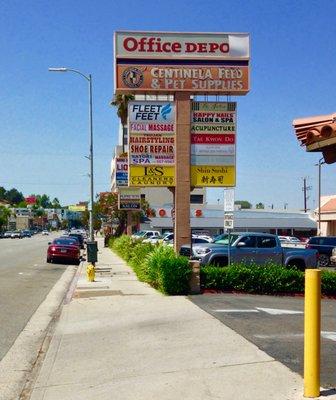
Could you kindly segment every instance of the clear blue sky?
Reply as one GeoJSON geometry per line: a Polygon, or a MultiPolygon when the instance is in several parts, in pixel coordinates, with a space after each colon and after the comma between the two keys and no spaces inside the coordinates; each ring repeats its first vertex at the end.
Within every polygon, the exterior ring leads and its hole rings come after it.
{"type": "MultiPolygon", "coordinates": [[[[88,98],[86,81],[75,74],[48,73],[49,66],[68,66],[93,75],[94,93],[95,179],[97,192],[109,189],[110,162],[117,139],[118,122],[115,110],[109,106],[113,91],[112,38],[114,30],[144,30],[249,32],[251,36],[251,91],[248,95],[234,98],[238,103],[237,183],[236,198],[249,200],[254,204],[260,202],[280,208],[287,202],[290,208],[303,208],[302,177],[309,176],[310,194],[309,207],[317,206],[317,169],[314,165],[320,157],[319,153],[306,153],[298,144],[291,125],[294,118],[335,112],[336,62],[335,42],[336,34],[336,3],[332,1],[182,1],[114,1],[60,0],[56,2],[10,0],[0,4],[0,122],[0,186],[16,187],[26,195],[33,193],[46,193],[66,204],[89,199],[88,161],[83,157],[88,154],[88,98]]],[[[336,194],[335,176],[336,165],[323,166],[322,194],[336,194]]],[[[222,190],[212,191],[208,199],[213,202],[222,196],[222,190]]]]}

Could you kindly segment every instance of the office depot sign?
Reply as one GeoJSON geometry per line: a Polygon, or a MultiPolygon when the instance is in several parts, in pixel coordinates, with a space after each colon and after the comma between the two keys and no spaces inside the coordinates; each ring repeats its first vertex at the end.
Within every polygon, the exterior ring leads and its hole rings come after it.
{"type": "Polygon", "coordinates": [[[244,33],[185,33],[163,32],[115,32],[115,93],[167,94],[179,91],[186,91],[197,94],[244,95],[249,91],[249,35],[244,33]]]}
{"type": "Polygon", "coordinates": [[[115,32],[115,49],[116,57],[145,58],[187,58],[204,60],[204,58],[211,59],[224,59],[226,60],[249,59],[249,35],[245,33],[186,33],[164,32],[115,32]]]}

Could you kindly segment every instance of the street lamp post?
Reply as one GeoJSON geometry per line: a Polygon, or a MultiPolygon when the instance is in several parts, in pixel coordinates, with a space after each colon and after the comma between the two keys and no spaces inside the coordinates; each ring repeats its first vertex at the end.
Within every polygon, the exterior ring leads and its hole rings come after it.
{"type": "Polygon", "coordinates": [[[93,218],[94,189],[93,166],[93,128],[92,105],[92,78],[91,74],[86,75],[77,70],[69,68],[63,67],[58,67],[56,68],[49,68],[49,72],[73,72],[80,75],[88,81],[89,85],[89,121],[90,143],[90,152],[88,157],[87,157],[90,161],[90,197],[89,218],[89,234],[90,242],[94,242],[93,218]]]}
{"type": "Polygon", "coordinates": [[[319,230],[318,234],[321,235],[321,166],[326,163],[323,161],[324,159],[323,157],[319,159],[318,164],[315,164],[315,166],[318,166],[318,226],[319,230]]]}

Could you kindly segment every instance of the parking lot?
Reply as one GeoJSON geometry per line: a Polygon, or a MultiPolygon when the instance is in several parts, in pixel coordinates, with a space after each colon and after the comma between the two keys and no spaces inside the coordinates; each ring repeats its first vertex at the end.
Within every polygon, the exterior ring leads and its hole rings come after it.
{"type": "MultiPolygon", "coordinates": [[[[257,346],[271,356],[303,376],[303,340],[304,318],[303,314],[304,302],[303,297],[290,297],[253,295],[221,293],[222,294],[208,294],[189,297],[191,301],[257,346]]],[[[322,304],[322,319],[321,323],[322,329],[321,352],[321,385],[326,388],[336,387],[336,299],[323,299],[322,304]]]]}

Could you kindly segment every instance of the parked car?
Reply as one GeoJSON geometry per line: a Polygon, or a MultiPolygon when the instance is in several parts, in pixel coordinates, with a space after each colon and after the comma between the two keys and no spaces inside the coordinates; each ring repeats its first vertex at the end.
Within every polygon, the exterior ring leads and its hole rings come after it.
{"type": "Polygon", "coordinates": [[[5,233],[4,231],[3,238],[11,238],[11,236],[13,232],[11,231],[6,231],[5,233]]]}
{"type": "Polygon", "coordinates": [[[68,240],[60,238],[55,239],[49,244],[47,252],[47,263],[51,263],[58,259],[75,263],[77,265],[79,265],[81,259],[80,256],[80,250],[78,246],[73,239],[72,243],[68,240]]]}
{"type": "Polygon", "coordinates": [[[72,231],[69,235],[70,239],[72,237],[77,238],[80,244],[80,246],[83,250],[84,248],[84,239],[82,235],[83,234],[77,233],[72,233],[72,231]]]}
{"type": "Polygon", "coordinates": [[[332,250],[332,254],[330,258],[330,261],[331,265],[335,267],[336,265],[336,248],[335,246],[332,250]]]}
{"type": "Polygon", "coordinates": [[[30,230],[22,230],[22,236],[25,237],[29,237],[29,239],[32,235],[30,230]]]}
{"type": "Polygon", "coordinates": [[[306,268],[315,268],[317,265],[317,259],[318,255],[316,250],[306,249],[293,249],[281,247],[281,243],[276,235],[250,232],[239,233],[235,232],[229,235],[225,234],[218,236],[214,243],[202,244],[192,246],[192,256],[190,245],[185,245],[181,247],[180,254],[199,260],[201,265],[212,264],[222,266],[227,266],[229,255],[231,262],[239,263],[241,262],[250,263],[254,263],[261,265],[271,261],[275,263],[290,267],[295,266],[303,271],[306,268]]]}
{"type": "MultiPolygon", "coordinates": [[[[211,237],[210,239],[198,237],[193,236],[192,239],[192,244],[199,244],[210,243],[212,241],[211,237]]],[[[172,239],[167,243],[169,247],[170,245],[172,248],[174,244],[174,240],[172,239]]]]}
{"type": "Polygon", "coordinates": [[[318,251],[319,256],[318,261],[318,265],[321,267],[328,267],[330,264],[330,258],[332,255],[333,248],[336,247],[336,237],[334,236],[316,236],[310,238],[307,243],[306,246],[307,249],[314,249],[318,251]]]}
{"type": "Polygon", "coordinates": [[[13,231],[11,234],[11,238],[13,239],[17,238],[22,239],[23,237],[22,233],[19,231],[13,231]]]}
{"type": "Polygon", "coordinates": [[[49,231],[47,230],[43,230],[42,233],[42,235],[49,235],[49,231]]]}
{"type": "Polygon", "coordinates": [[[72,245],[76,245],[79,249],[81,249],[81,245],[79,239],[77,237],[71,236],[73,237],[67,236],[62,236],[58,239],[61,239],[66,241],[70,244],[72,245]]]}
{"type": "Polygon", "coordinates": [[[137,233],[133,235],[132,234],[132,238],[137,240],[144,239],[152,238],[161,236],[160,232],[158,231],[141,231],[137,233]]]}

